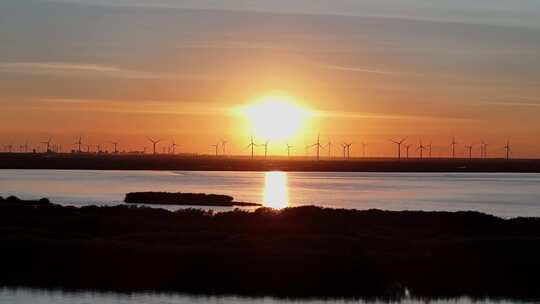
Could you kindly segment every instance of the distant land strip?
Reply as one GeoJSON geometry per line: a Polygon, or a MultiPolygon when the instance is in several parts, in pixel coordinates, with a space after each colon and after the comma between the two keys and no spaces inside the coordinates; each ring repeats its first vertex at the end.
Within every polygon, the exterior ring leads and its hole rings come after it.
{"type": "Polygon", "coordinates": [[[399,161],[394,158],[356,158],[349,160],[337,159],[322,159],[318,161],[312,158],[297,158],[271,157],[267,159],[260,157],[253,159],[246,157],[223,157],[180,155],[158,155],[72,154],[44,154],[0,153],[0,169],[55,169],[88,170],[182,170],[205,171],[270,171],[325,172],[461,172],[540,173],[540,159],[513,159],[509,160],[501,159],[445,159],[441,158],[421,159],[403,159],[399,161]]]}

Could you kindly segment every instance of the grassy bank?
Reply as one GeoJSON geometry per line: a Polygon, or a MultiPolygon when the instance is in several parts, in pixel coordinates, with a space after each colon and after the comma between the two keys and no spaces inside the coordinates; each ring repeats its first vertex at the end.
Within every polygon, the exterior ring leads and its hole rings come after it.
{"type": "Polygon", "coordinates": [[[106,207],[63,207],[42,201],[24,202],[1,200],[0,205],[0,285],[119,290],[165,290],[200,293],[290,296],[295,297],[356,296],[360,297],[381,296],[390,297],[403,295],[407,287],[414,296],[454,296],[531,298],[540,296],[537,277],[540,271],[540,219],[524,218],[506,220],[474,212],[403,212],[338,210],[304,207],[274,211],[262,208],[252,213],[239,211],[215,214],[194,210],[169,211],[128,206],[106,207]]]}

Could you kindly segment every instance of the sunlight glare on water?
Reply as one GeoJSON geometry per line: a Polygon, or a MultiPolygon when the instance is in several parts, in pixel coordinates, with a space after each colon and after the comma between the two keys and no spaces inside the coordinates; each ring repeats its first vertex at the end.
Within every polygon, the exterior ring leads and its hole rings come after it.
{"type": "Polygon", "coordinates": [[[284,208],[288,206],[289,200],[287,178],[287,173],[283,172],[265,172],[265,181],[263,193],[263,202],[264,206],[269,208],[280,209],[284,208]]]}

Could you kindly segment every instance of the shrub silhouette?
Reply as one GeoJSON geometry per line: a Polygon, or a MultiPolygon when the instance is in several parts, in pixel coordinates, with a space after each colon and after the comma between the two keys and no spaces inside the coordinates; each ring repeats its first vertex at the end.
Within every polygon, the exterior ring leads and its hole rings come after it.
{"type": "Polygon", "coordinates": [[[414,296],[430,297],[473,296],[527,298],[540,296],[537,281],[540,265],[540,219],[532,218],[503,219],[475,212],[432,212],[324,209],[311,206],[285,209],[280,211],[263,208],[250,212],[236,210],[218,214],[194,209],[171,211],[133,206],[95,207],[64,207],[52,204],[31,204],[4,200],[0,207],[0,285],[103,289],[112,290],[168,290],[194,293],[264,295],[295,297],[401,297],[407,287],[414,296]]]}

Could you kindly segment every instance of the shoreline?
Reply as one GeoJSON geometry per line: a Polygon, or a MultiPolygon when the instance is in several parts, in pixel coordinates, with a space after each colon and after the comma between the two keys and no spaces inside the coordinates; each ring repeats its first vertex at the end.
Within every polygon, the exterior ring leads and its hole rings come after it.
{"type": "Polygon", "coordinates": [[[446,159],[442,158],[422,159],[403,159],[399,161],[395,159],[376,158],[343,160],[337,159],[324,159],[318,160],[303,158],[294,158],[290,159],[278,157],[268,159],[260,158],[251,159],[244,157],[221,157],[174,155],[150,155],[80,154],[44,154],[0,153],[0,169],[46,169],[69,170],[142,170],[207,171],[274,171],[297,172],[374,172],[445,173],[540,173],[540,159],[513,159],[509,160],[499,159],[446,159]]]}
{"type": "Polygon", "coordinates": [[[315,297],[403,298],[409,289],[411,297],[458,297],[462,296],[523,299],[540,297],[535,281],[540,270],[540,218],[522,218],[504,219],[476,212],[437,212],[328,209],[310,206],[284,209],[279,211],[261,208],[252,212],[236,211],[216,213],[192,209],[173,211],[132,206],[90,207],[64,207],[42,201],[20,202],[0,201],[0,286],[20,286],[85,290],[138,291],[165,291],[198,294],[292,297],[304,298],[315,297]]]}

